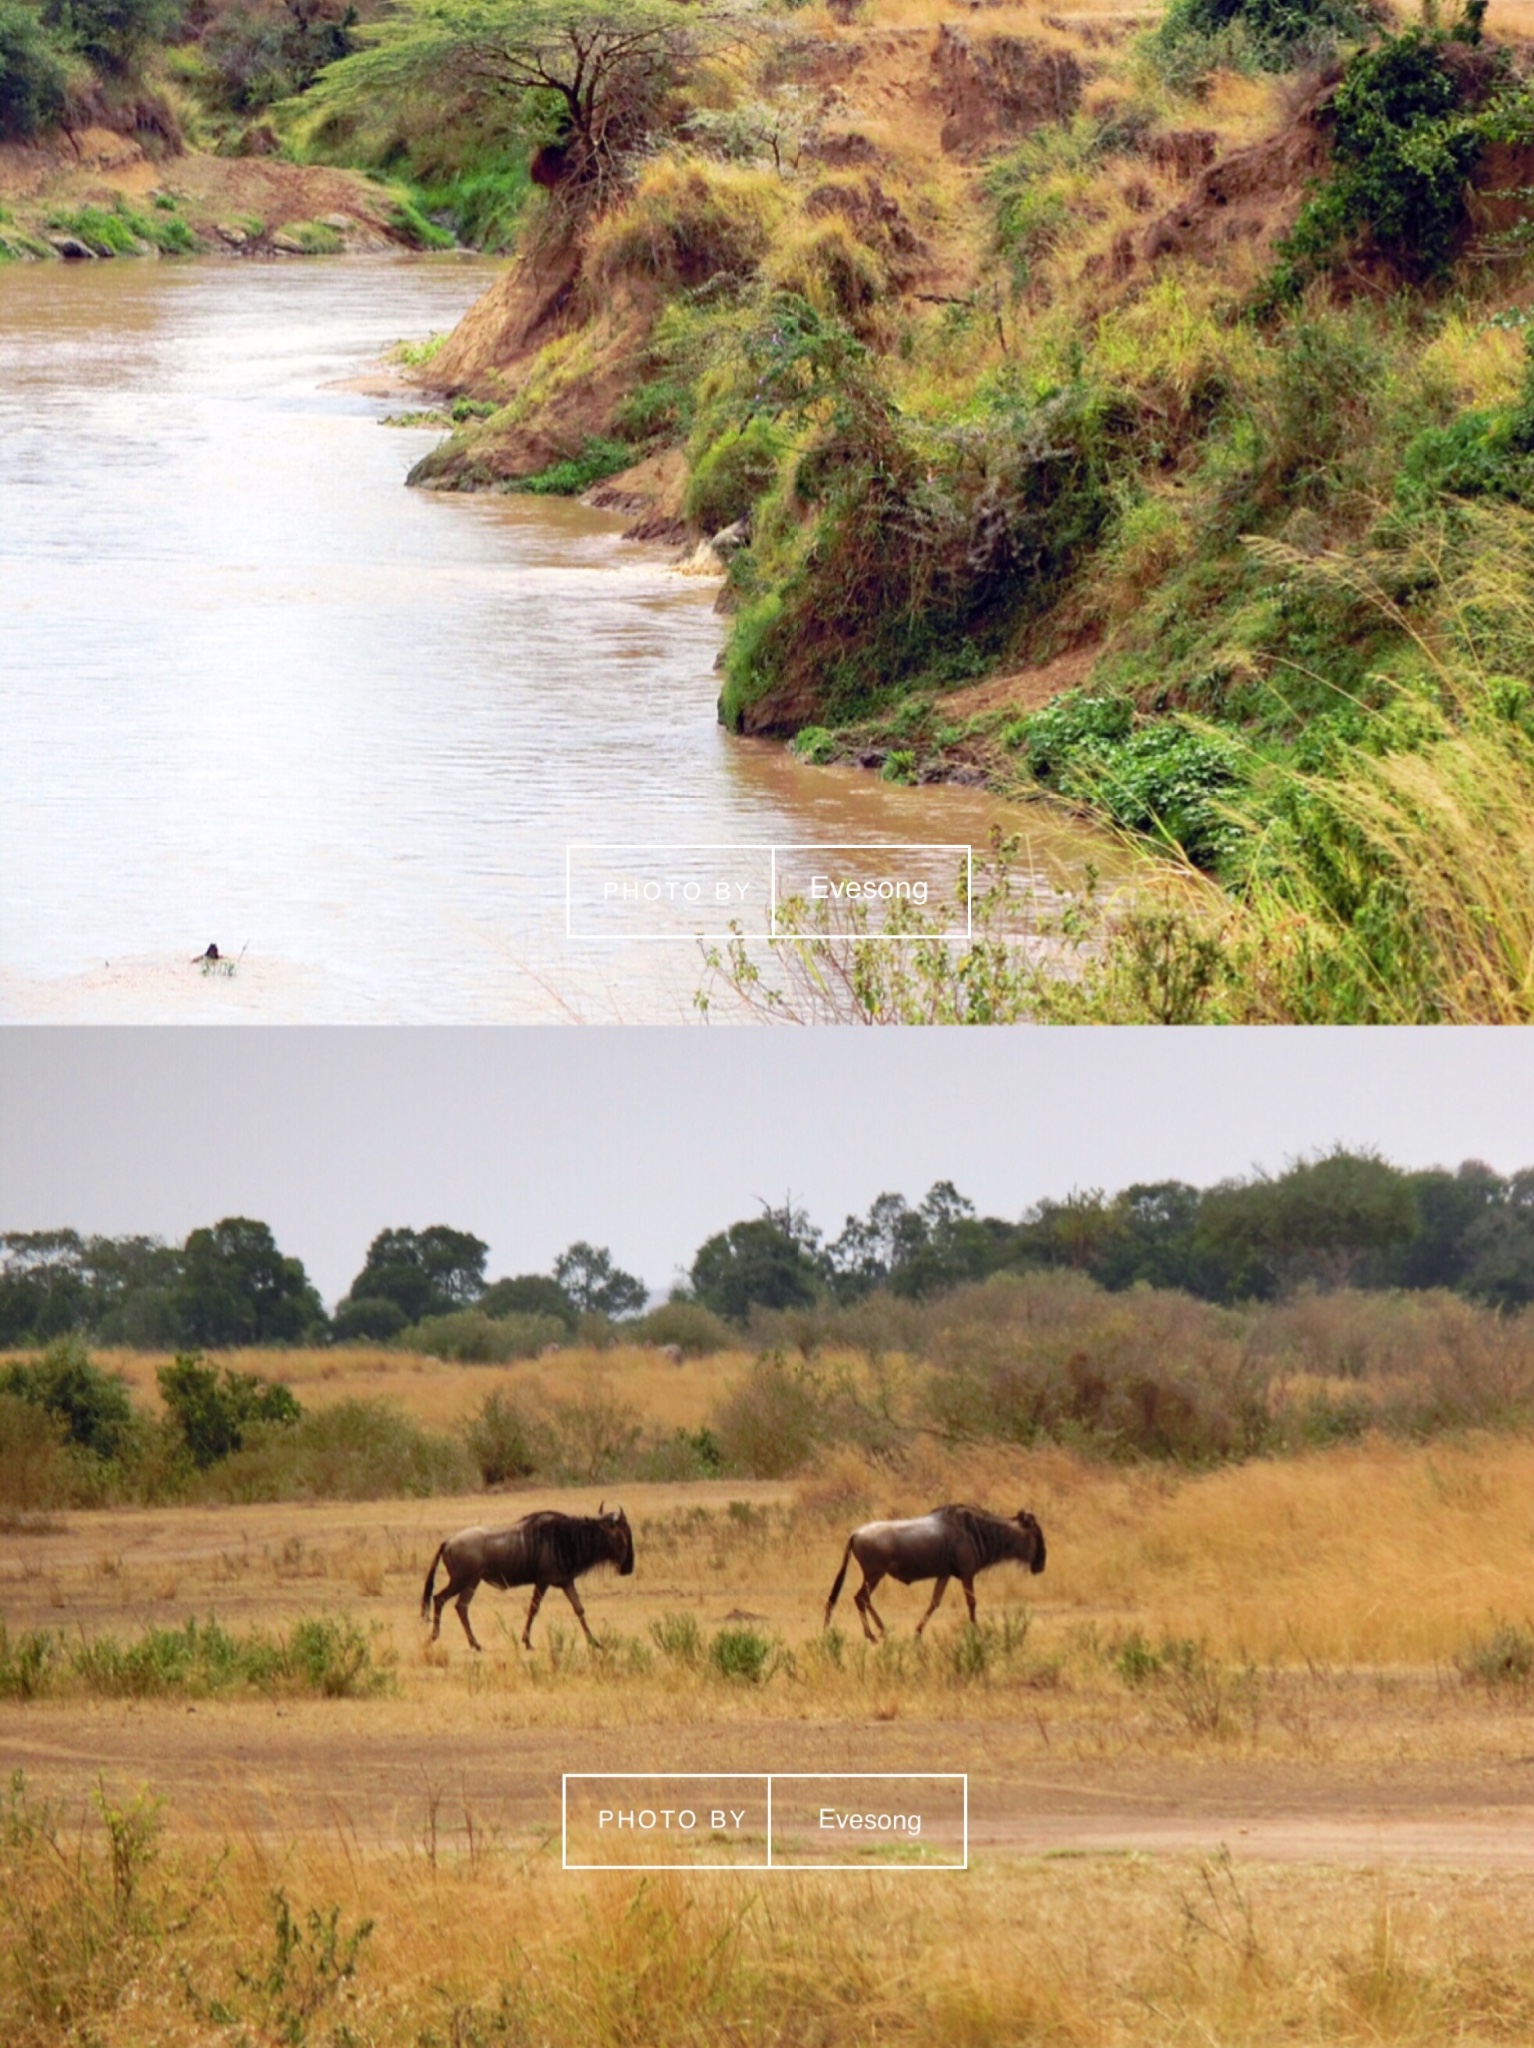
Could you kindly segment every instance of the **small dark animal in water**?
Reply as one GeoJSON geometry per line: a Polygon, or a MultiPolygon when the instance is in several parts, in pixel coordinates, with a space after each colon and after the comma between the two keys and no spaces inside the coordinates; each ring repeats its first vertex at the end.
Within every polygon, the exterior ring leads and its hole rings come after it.
{"type": "Polygon", "coordinates": [[[886,1627],[872,1605],[872,1594],[886,1576],[905,1584],[936,1578],[931,1603],[915,1629],[918,1637],[939,1606],[951,1578],[958,1578],[964,1590],[972,1626],[977,1618],[972,1578],[981,1570],[1008,1558],[1027,1565],[1034,1574],[1044,1571],[1046,1556],[1045,1536],[1035,1516],[1023,1509],[1011,1520],[969,1505],[949,1504],[918,1518],[870,1522],[852,1531],[825,1608],[826,1627],[842,1588],[850,1559],[855,1557],[863,1570],[863,1581],[854,1598],[868,1640],[878,1640],[869,1624],[870,1615],[883,1635],[886,1627]]]}
{"type": "Polygon", "coordinates": [[[572,1516],[556,1511],[538,1511],[501,1530],[475,1526],[460,1532],[440,1544],[427,1574],[422,1599],[423,1618],[434,1609],[431,1641],[437,1640],[444,1606],[452,1598],[472,1649],[481,1650],[467,1615],[469,1603],[481,1582],[503,1589],[531,1585],[534,1589],[522,1637],[522,1647],[531,1649],[531,1627],[549,1587],[558,1587],[567,1596],[593,1649],[602,1647],[592,1635],[574,1581],[592,1568],[611,1565],[624,1577],[634,1570],[634,1549],[631,1529],[622,1507],[607,1513],[604,1502],[595,1517],[572,1516]],[[437,1563],[442,1562],[448,1577],[441,1594],[433,1594],[437,1563]]]}

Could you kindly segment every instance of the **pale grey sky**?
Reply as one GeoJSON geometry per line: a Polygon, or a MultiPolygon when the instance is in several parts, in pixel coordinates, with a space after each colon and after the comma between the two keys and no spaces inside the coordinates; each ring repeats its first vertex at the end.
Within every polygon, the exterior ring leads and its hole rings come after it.
{"type": "Polygon", "coordinates": [[[13,1029],[0,1036],[0,1230],[51,1227],[180,1237],[229,1213],[264,1217],[332,1301],[346,1288],[379,1227],[447,1221],[489,1240],[491,1274],[542,1269],[577,1236],[609,1245],[620,1263],[664,1291],[709,1232],[790,1191],[828,1229],[888,1188],[917,1199],[935,1179],[949,1178],[984,1211],[1014,1217],[1040,1196],[1174,1176],[1202,1183],[1343,1141],[1415,1166],[1481,1156],[1503,1171],[1534,1162],[1534,1033],[1518,1031],[743,1030],[554,1028],[493,1030],[13,1029]]]}

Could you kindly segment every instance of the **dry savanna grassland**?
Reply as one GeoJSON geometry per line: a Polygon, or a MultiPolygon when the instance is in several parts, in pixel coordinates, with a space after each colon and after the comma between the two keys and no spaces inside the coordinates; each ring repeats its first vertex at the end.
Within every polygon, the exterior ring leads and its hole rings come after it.
{"type": "MultiPolygon", "coordinates": [[[[1534,1443],[1489,1431],[1416,1444],[1379,1437],[1199,1471],[924,1436],[882,1463],[843,1445],[794,1478],[623,1483],[638,1558],[632,1579],[596,1573],[582,1587],[602,1652],[590,1652],[556,1593],[521,1651],[524,1595],[479,1592],[476,1658],[449,1609],[437,1644],[418,1615],[424,1572],[443,1534],[545,1505],[593,1512],[599,1488],[523,1485],[497,1497],[182,1504],[14,1515],[0,1554],[5,1639],[0,1754],[15,1775],[0,1823],[0,2015],[8,2041],[730,2043],[1519,2040],[1534,2032],[1534,1599],[1534,1443]],[[564,1770],[968,1771],[972,1866],[965,1872],[578,1874],[560,1868],[559,1777],[564,1770]],[[925,1589],[882,1588],[887,1644],[863,1643],[847,1589],[829,1634],[821,1611],[852,1523],[954,1497],[1038,1513],[1050,1547],[1041,1578],[1002,1565],[978,1580],[980,1628],[969,1629],[956,1591],[917,1645],[925,1589]]],[[[550,1373],[549,1360],[499,1371],[362,1351],[235,1357],[236,1365],[282,1371],[308,1406],[387,1388],[417,1421],[447,1428],[498,1382],[550,1373]]],[[[751,1365],[743,1353],[687,1364],[639,1351],[600,1362],[652,1421],[696,1429],[751,1365]]],[[[148,1406],[154,1360],[124,1361],[148,1406]]]]}

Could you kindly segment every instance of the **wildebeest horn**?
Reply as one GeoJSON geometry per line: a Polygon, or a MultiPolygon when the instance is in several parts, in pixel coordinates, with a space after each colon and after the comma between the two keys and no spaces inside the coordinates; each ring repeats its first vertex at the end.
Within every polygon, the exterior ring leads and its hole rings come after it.
{"type": "Polygon", "coordinates": [[[599,1503],[599,1508],[598,1512],[600,1517],[603,1513],[605,1509],[605,1499],[599,1503]]]}

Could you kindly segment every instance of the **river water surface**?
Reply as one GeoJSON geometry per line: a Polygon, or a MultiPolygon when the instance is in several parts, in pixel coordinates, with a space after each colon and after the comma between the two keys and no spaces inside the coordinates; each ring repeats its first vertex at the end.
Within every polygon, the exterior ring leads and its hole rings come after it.
{"type": "MultiPolygon", "coordinates": [[[[0,275],[0,1017],[31,1021],[681,1021],[701,972],[696,945],[568,937],[566,850],[571,843],[983,841],[1003,809],[973,792],[892,789],[868,774],[800,768],[779,746],[734,740],[715,724],[716,585],[677,575],[670,552],[621,542],[621,521],[560,500],[435,495],[402,489],[404,473],[437,436],[378,424],[402,403],[355,387],[391,342],[448,327],[493,277],[494,266],[460,259],[9,264],[0,275]],[[191,965],[208,941],[245,956],[232,976],[191,965]]],[[[1042,874],[1069,880],[1093,843],[1033,812],[1025,820],[1042,874]]]]}

